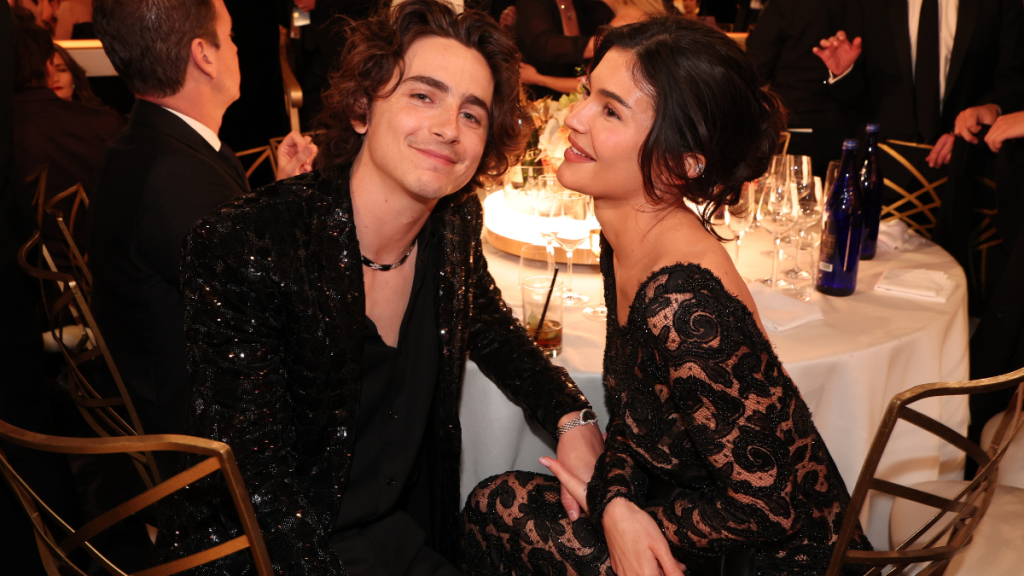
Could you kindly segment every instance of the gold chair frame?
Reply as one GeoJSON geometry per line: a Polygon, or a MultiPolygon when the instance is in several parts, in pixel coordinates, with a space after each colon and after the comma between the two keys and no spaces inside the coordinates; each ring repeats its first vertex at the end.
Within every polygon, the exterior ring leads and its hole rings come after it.
{"type": "Polygon", "coordinates": [[[31,185],[34,180],[36,184],[36,188],[32,196],[32,205],[36,207],[36,225],[41,228],[43,219],[46,186],[48,177],[48,165],[44,164],[37,167],[25,180],[26,185],[31,185]]]}
{"type": "Polygon", "coordinates": [[[289,31],[283,27],[279,25],[279,56],[282,74],[282,79],[286,112],[289,119],[291,131],[300,131],[299,108],[303,107],[303,94],[301,86],[294,74],[288,54],[289,36],[289,31]]]}
{"type": "Polygon", "coordinates": [[[885,575],[902,575],[911,564],[925,563],[920,576],[941,575],[952,558],[964,550],[992,500],[998,480],[998,466],[1011,440],[1024,424],[1022,401],[1024,393],[1024,368],[1006,375],[973,381],[925,384],[896,395],[890,402],[862,468],[850,501],[833,553],[827,575],[839,576],[844,564],[872,565],[866,575],[882,574],[885,567],[892,567],[885,575]],[[887,444],[896,425],[901,420],[921,428],[963,452],[980,464],[976,476],[951,500],[876,477],[877,470],[887,444]],[[869,491],[875,491],[920,503],[939,510],[927,523],[892,551],[857,551],[848,549],[869,491]],[[1018,387],[987,450],[945,425],[910,407],[916,402],[930,398],[990,392],[1014,387],[1018,387]],[[941,527],[919,548],[910,549],[937,525],[941,527]]]}
{"type": "Polygon", "coordinates": [[[895,140],[888,140],[884,143],[880,143],[879,147],[904,167],[922,186],[913,192],[908,192],[888,178],[884,178],[884,185],[899,194],[902,198],[891,204],[882,206],[881,215],[882,220],[889,221],[899,219],[904,221],[910,229],[915,231],[925,238],[931,239],[930,231],[937,223],[937,212],[942,202],[937,188],[947,183],[948,177],[944,177],[934,182],[929,182],[914,165],[892,147],[894,145],[930,150],[934,146],[895,140]],[[924,224],[913,221],[909,217],[922,213],[930,223],[924,224]],[[906,211],[901,211],[902,207],[910,205],[906,211]]]}
{"type": "Polygon", "coordinates": [[[45,211],[54,218],[65,240],[64,248],[71,262],[72,273],[76,278],[87,299],[91,300],[91,292],[93,280],[92,275],[87,265],[87,256],[81,252],[74,239],[74,228],[80,207],[84,205],[87,210],[90,202],[81,184],[77,184],[57,195],[45,203],[45,211]],[[70,196],[74,197],[69,220],[65,221],[63,212],[55,207],[57,203],[70,196]]]}
{"type": "Polygon", "coordinates": [[[87,574],[68,557],[80,547],[107,572],[116,576],[127,576],[91,545],[89,540],[118,522],[201,479],[217,471],[222,472],[245,534],[192,555],[136,572],[133,576],[169,576],[216,560],[233,553],[250,549],[258,576],[271,576],[273,572],[267,551],[242,477],[231,449],[227,444],[210,440],[180,435],[163,435],[103,438],[66,438],[33,433],[0,421],[0,438],[26,448],[60,454],[134,454],[156,451],[171,451],[197,454],[206,457],[203,461],[124,502],[75,530],[47,506],[10,464],[4,453],[0,450],[0,470],[29,517],[43,564],[49,576],[64,576],[69,572],[82,576],[87,574]],[[50,526],[58,528],[65,534],[59,539],[50,526]]]}
{"type": "Polygon", "coordinates": [[[255,155],[258,157],[246,169],[245,175],[248,180],[252,175],[264,162],[268,160],[275,175],[277,170],[275,151],[270,145],[265,145],[240,152],[234,154],[241,160],[245,157],[255,155]]]}
{"type": "MultiPolygon", "coordinates": [[[[28,255],[40,242],[40,232],[36,231],[26,244],[20,248],[17,257],[19,265],[30,276],[39,280],[50,332],[64,357],[67,368],[68,387],[77,408],[91,428],[101,437],[124,437],[137,436],[144,433],[133,404],[77,279],[71,274],[43,269],[28,262],[28,255]],[[108,399],[99,394],[80,368],[83,364],[101,356],[109,370],[120,396],[108,399]],[[82,335],[72,347],[65,342],[63,333],[72,320],[82,335]],[[130,424],[116,411],[121,406],[127,412],[130,424]],[[53,283],[54,290],[47,290],[47,282],[53,283]]],[[[130,453],[131,459],[148,489],[160,482],[160,475],[152,455],[147,453],[130,453]]]]}

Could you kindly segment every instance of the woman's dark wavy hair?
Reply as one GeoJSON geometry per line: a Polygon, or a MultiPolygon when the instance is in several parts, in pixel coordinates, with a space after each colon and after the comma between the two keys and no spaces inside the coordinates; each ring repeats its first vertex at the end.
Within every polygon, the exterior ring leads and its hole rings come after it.
{"type": "Polygon", "coordinates": [[[666,15],[623,27],[603,30],[590,69],[594,70],[611,49],[615,48],[632,54],[634,80],[652,97],[655,111],[653,125],[639,151],[639,159],[645,192],[651,204],[673,207],[686,199],[705,206],[699,215],[705,228],[717,238],[722,239],[711,226],[711,218],[721,207],[735,204],[744,183],[756,179],[767,171],[780,134],[786,128],[786,113],[779,98],[769,90],[763,89],[754,63],[728,36],[702,23],[666,15]],[[695,178],[689,178],[685,162],[691,153],[704,156],[704,171],[695,178]]]}
{"type": "Polygon", "coordinates": [[[495,81],[486,144],[480,164],[471,181],[474,186],[482,185],[481,179],[499,176],[519,162],[527,135],[522,126],[530,125],[520,102],[519,87],[519,53],[488,14],[471,10],[456,14],[449,5],[433,0],[409,0],[394,8],[385,8],[369,19],[357,22],[348,21],[345,31],[347,41],[339,63],[329,76],[330,86],[322,95],[323,109],[315,121],[314,143],[320,148],[314,166],[322,174],[340,178],[339,169],[355,159],[362,145],[363,137],[352,128],[352,120],[365,124],[372,100],[390,96],[386,90],[397,69],[400,83],[404,71],[404,55],[414,42],[427,36],[452,39],[479,52],[488,64],[495,81]]]}

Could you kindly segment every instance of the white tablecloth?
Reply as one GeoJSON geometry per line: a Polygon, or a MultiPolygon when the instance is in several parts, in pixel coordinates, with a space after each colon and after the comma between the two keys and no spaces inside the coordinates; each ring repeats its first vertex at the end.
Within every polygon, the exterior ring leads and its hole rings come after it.
{"type": "MultiPolygon", "coordinates": [[[[896,394],[922,383],[968,379],[968,327],[966,281],[962,270],[944,250],[929,242],[910,252],[879,252],[875,259],[861,263],[856,294],[841,299],[814,292],[809,302],[821,308],[825,320],[769,335],[778,354],[811,409],[815,422],[851,492],[888,401],[896,394]],[[957,287],[944,304],[873,291],[876,282],[887,268],[919,268],[944,271],[957,287]]],[[[467,367],[460,412],[463,430],[461,486],[463,500],[481,479],[513,469],[547,472],[536,459],[554,452],[554,442],[470,362],[467,367]]],[[[902,483],[955,478],[962,474],[963,453],[943,447],[939,441],[915,427],[900,422],[880,466],[881,477],[902,483]]],[[[608,421],[601,378],[606,325],[583,318],[582,306],[565,308],[563,352],[554,362],[566,368],[602,418],[602,426],[608,421]]],[[[485,243],[484,249],[490,270],[509,305],[519,312],[521,300],[517,286],[518,259],[485,243]]],[[[931,399],[917,404],[917,409],[962,432],[967,431],[968,409],[966,397],[949,400],[931,399]]],[[[892,502],[885,496],[873,497],[861,520],[875,548],[888,548],[888,513],[892,502]]],[[[770,274],[770,260],[759,254],[770,246],[764,232],[751,235],[743,244],[739,269],[749,279],[770,274]]],[[[590,296],[592,303],[600,298],[601,280],[596,266],[575,266],[574,289],[590,296]]]]}

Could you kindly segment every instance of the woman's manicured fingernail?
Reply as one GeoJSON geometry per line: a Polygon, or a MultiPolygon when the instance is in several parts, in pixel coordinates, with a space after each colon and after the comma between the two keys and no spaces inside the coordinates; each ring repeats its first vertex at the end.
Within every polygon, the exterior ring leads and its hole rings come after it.
{"type": "Polygon", "coordinates": [[[550,461],[549,459],[545,457],[541,457],[540,459],[539,457],[539,462],[546,467],[550,467],[550,461]]]}
{"type": "Polygon", "coordinates": [[[569,513],[569,517],[571,521],[575,522],[579,517],[579,513],[574,510],[569,513]]]}

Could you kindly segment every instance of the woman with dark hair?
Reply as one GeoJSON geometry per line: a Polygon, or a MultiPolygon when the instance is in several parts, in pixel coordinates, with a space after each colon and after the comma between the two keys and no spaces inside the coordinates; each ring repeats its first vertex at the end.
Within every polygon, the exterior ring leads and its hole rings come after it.
{"type": "Polygon", "coordinates": [[[74,101],[93,106],[103,106],[102,102],[92,91],[85,71],[70,55],[65,49],[58,44],[54,43],[54,54],[47,64],[47,68],[50,88],[64,101],[74,101]]]}
{"type": "MultiPolygon", "coordinates": [[[[604,367],[610,417],[605,448],[590,478],[574,475],[556,458],[541,459],[557,478],[515,471],[484,480],[469,497],[464,513],[467,570],[475,574],[515,573],[640,574],[824,574],[850,496],[796,386],[787,375],[763,329],[753,300],[709,220],[718,207],[735,204],[742,186],[765,172],[786,119],[776,96],[760,88],[755,66],[728,37],[698,22],[664,17],[607,31],[599,43],[586,86],[588,95],[566,119],[571,144],[557,177],[568,188],[592,195],[603,232],[602,268],[609,311],[604,367]],[[562,512],[558,496],[562,487],[588,509],[588,515],[574,519],[562,512]]],[[[855,546],[871,547],[861,533],[855,546]]]]}

